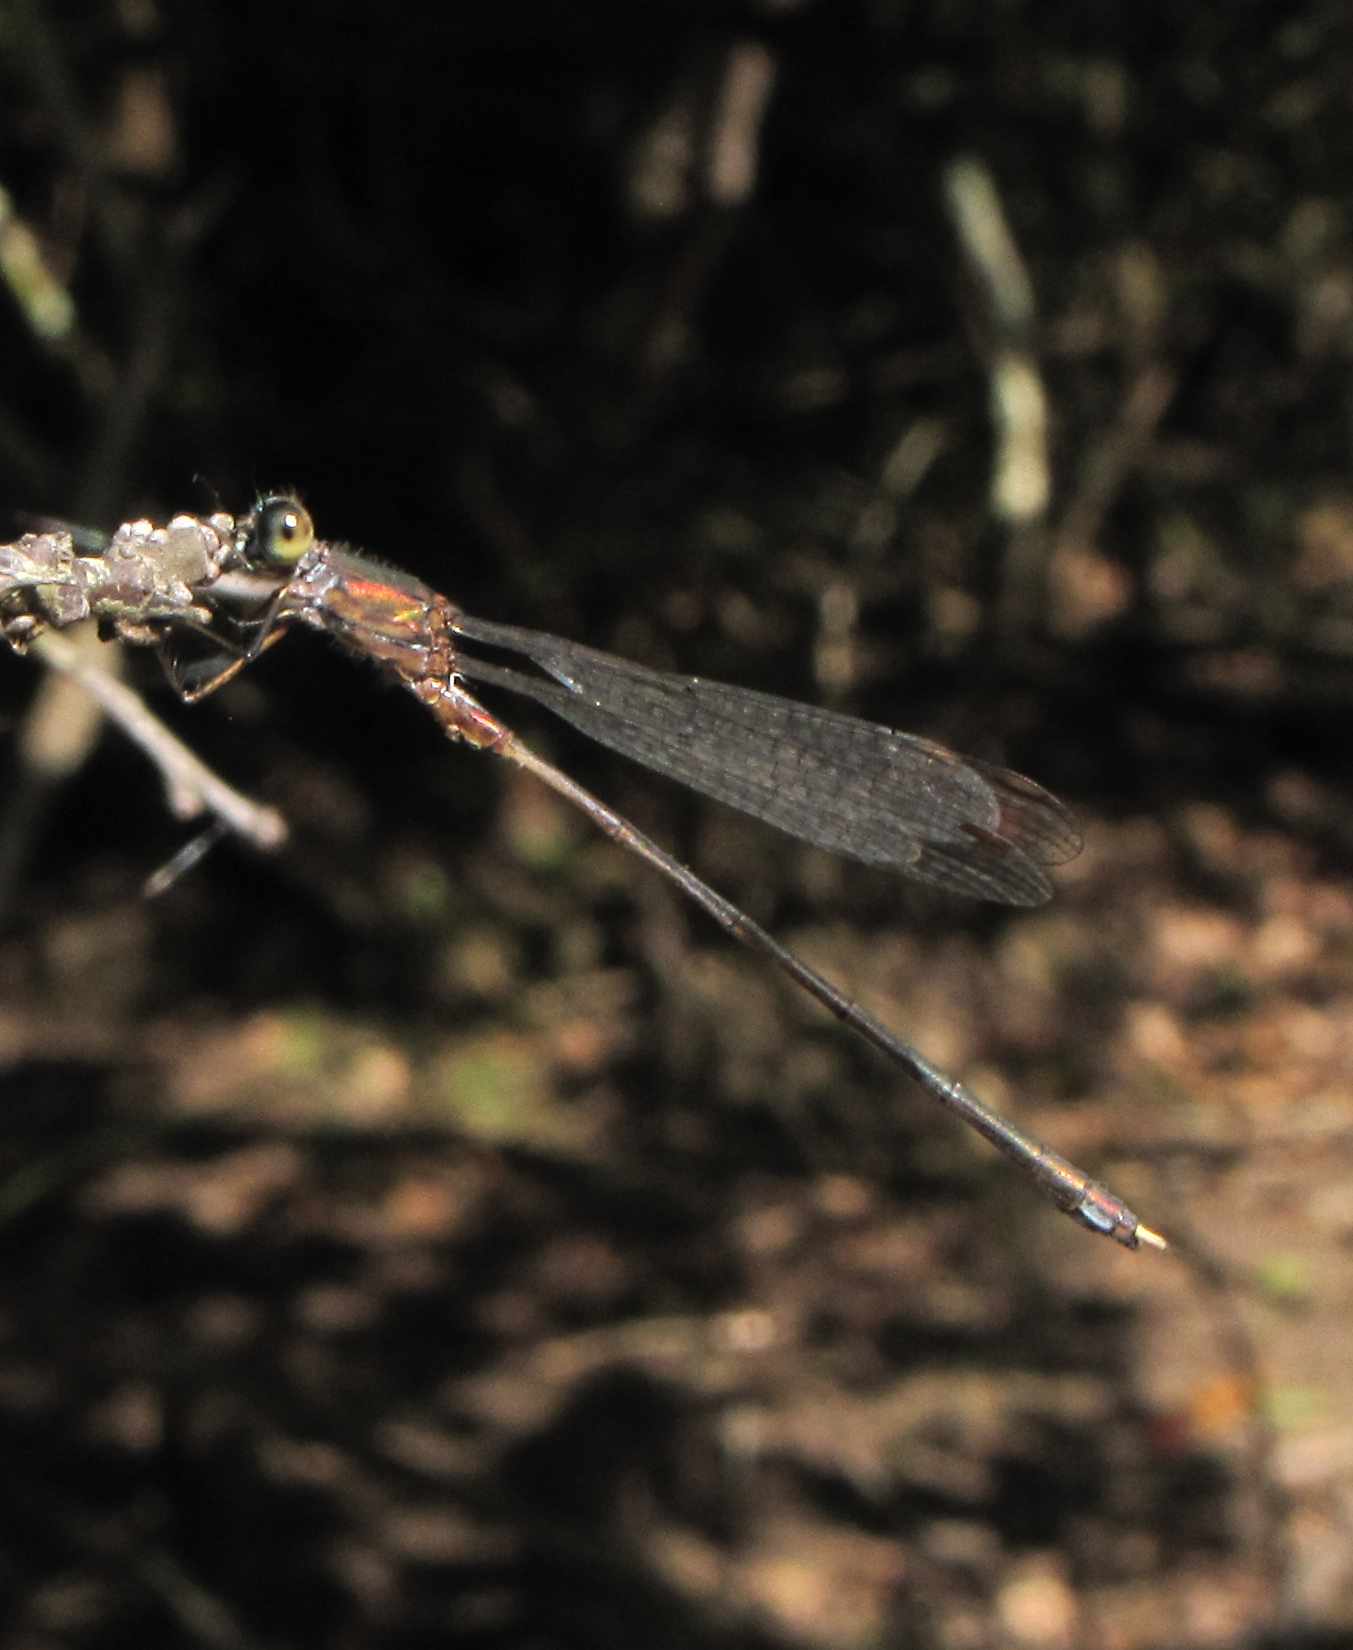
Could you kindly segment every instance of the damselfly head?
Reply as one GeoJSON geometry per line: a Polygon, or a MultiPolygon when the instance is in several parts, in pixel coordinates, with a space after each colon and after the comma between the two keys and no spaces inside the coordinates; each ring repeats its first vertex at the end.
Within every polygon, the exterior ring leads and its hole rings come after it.
{"type": "Polygon", "coordinates": [[[274,495],[261,500],[250,514],[240,519],[236,540],[237,550],[246,565],[260,570],[294,568],[315,542],[314,524],[309,512],[293,495],[274,495]]]}

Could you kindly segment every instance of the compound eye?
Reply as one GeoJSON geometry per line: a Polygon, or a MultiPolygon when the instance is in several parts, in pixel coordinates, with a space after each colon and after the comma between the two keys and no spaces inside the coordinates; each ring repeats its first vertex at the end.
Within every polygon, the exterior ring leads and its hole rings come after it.
{"type": "Polygon", "coordinates": [[[254,513],[251,552],[251,558],[271,566],[294,567],[316,541],[313,521],[308,511],[295,498],[277,497],[263,501],[254,513]]]}

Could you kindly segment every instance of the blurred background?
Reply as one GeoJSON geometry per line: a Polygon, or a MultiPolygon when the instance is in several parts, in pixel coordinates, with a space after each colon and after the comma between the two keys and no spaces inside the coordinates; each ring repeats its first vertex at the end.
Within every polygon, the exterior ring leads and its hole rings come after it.
{"type": "Polygon", "coordinates": [[[221,775],[286,812],[292,841],[274,857],[225,844],[153,902],[142,885],[190,836],[145,758],[34,657],[0,659],[5,772],[0,841],[0,1638],[8,1645],[688,1647],[1336,1646],[1353,1623],[1353,1100],[1353,922],[1347,721],[1353,698],[1353,119],[1353,33],[1346,8],[838,3],[573,8],[526,0],[435,13],[360,3],[0,2],[0,505],[109,527],[136,515],[247,507],[261,487],[298,487],[321,529],[410,570],[473,612],[891,722],[1034,775],[1076,806],[1088,840],[1048,908],[1018,913],[937,897],[833,860],[646,776],[532,712],[489,698],[531,738],[980,1093],[1120,1190],[1174,1248],[1136,1256],[1080,1233],[907,1083],[532,782],[442,740],[418,705],[309,635],[296,635],[199,708],[178,705],[149,655],[92,644],[221,775]]]}

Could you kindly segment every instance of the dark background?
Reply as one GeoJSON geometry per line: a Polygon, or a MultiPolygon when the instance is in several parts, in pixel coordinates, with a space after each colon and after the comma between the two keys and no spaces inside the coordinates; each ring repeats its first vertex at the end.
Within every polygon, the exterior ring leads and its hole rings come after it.
{"type": "Polygon", "coordinates": [[[302,634],[197,709],[178,707],[145,653],[122,661],[157,711],[229,780],[286,810],[293,842],[273,860],[228,844],[151,904],[140,886],[187,838],[150,766],[115,732],[80,742],[77,697],[32,659],[0,661],[7,728],[0,932],[0,1640],[17,1645],[987,1646],[1338,1644],[1353,1617],[1350,1508],[1350,837],[1353,35],[1344,6],[844,5],[403,7],[0,3],[0,504],[106,526],[298,487],[321,528],[414,572],[472,611],[887,720],[1038,775],[1083,815],[1088,846],[1038,913],[965,906],[832,861],[650,779],[524,712],[527,733],[988,1098],[1112,1182],[1176,1247],[1133,1256],[1077,1232],[918,1094],[534,785],[443,741],[411,699],[302,634]],[[952,202],[984,176],[1034,308],[1003,319],[952,202]],[[997,386],[1026,386],[1017,433],[1047,458],[1046,497],[1004,493],[997,386]]]}

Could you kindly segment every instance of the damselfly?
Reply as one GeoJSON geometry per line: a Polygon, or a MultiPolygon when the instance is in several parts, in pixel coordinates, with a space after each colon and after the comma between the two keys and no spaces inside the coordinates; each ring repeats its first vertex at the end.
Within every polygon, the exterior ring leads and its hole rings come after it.
{"type": "Polygon", "coordinates": [[[123,559],[104,576],[47,535],[0,548],[0,623],[17,648],[43,627],[91,613],[124,640],[158,646],[177,690],[189,701],[213,692],[298,623],[322,631],[347,650],[378,665],[423,703],[450,738],[490,752],[529,772],[581,810],[607,835],[657,869],[737,940],[762,955],[1019,1166],[1054,1203],[1084,1226],[1132,1248],[1166,1246],[1115,1194],[991,1109],[614,810],[534,751],[466,688],[467,681],[508,690],[544,706],[602,744],[814,845],[946,890],[1021,906],[1039,905],[1053,892],[1048,869],[1078,852],[1081,838],[1067,808],[1035,782],[913,735],[756,691],[654,670],[549,634],[474,618],[414,577],[316,536],[309,514],[296,498],[275,495],[243,517],[176,517],[167,530],[132,523],[113,537],[123,559]],[[487,648],[530,664],[538,675],[480,656],[461,645],[487,648]],[[200,655],[189,663],[177,644],[196,636],[200,655]]]}

